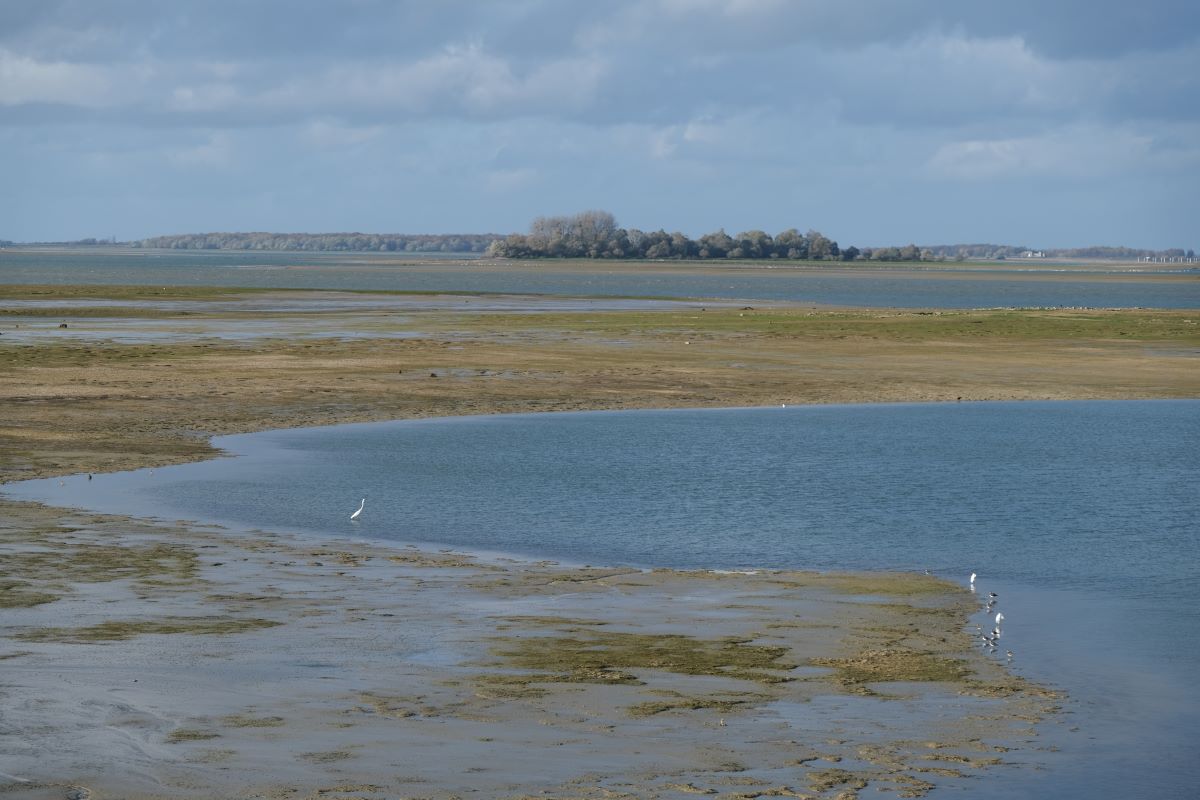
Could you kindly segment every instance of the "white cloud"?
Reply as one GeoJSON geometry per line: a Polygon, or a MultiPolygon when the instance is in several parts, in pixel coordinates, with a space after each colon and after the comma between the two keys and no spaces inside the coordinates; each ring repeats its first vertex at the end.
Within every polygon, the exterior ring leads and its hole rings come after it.
{"type": "Polygon", "coordinates": [[[927,166],[932,176],[967,181],[1003,179],[1019,180],[1053,178],[1096,178],[1129,170],[1145,169],[1153,164],[1154,139],[1149,133],[1080,126],[1073,126],[1040,135],[1001,139],[978,139],[950,142],[941,146],[929,160],[927,166]]]}
{"type": "Polygon", "coordinates": [[[334,149],[361,145],[378,138],[384,129],[380,126],[371,126],[363,127],[351,126],[328,120],[317,120],[307,124],[304,128],[304,136],[306,140],[317,147],[334,149]]]}
{"type": "Polygon", "coordinates": [[[91,108],[102,107],[112,102],[118,80],[111,67],[82,64],[59,61],[40,61],[30,57],[17,55],[5,50],[0,50],[0,105],[12,106],[33,103],[64,104],[91,108]]]}
{"type": "Polygon", "coordinates": [[[168,151],[168,158],[177,165],[185,167],[224,167],[230,163],[233,150],[232,137],[227,133],[218,131],[210,134],[205,142],[192,146],[176,148],[168,151]]]}
{"type": "Polygon", "coordinates": [[[519,168],[515,169],[500,169],[489,171],[486,176],[484,185],[488,192],[503,194],[524,189],[535,183],[539,176],[538,171],[532,168],[519,168]]]}
{"type": "Polygon", "coordinates": [[[372,111],[381,114],[465,114],[475,116],[518,116],[531,113],[556,115],[589,105],[607,69],[599,58],[570,58],[534,65],[522,71],[508,60],[490,53],[478,44],[450,46],[430,57],[413,62],[338,62],[317,75],[294,79],[283,85],[266,90],[248,103],[262,104],[276,110],[295,112],[314,107],[372,111]]]}
{"type": "Polygon", "coordinates": [[[171,90],[165,106],[168,110],[186,113],[229,110],[242,104],[242,96],[236,86],[224,83],[208,83],[194,86],[178,86],[171,90]]]}

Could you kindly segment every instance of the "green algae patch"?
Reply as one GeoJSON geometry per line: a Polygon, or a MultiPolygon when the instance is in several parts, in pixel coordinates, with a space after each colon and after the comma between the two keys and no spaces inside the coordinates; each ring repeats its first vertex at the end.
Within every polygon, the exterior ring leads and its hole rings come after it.
{"type": "Polygon", "coordinates": [[[931,597],[962,591],[962,587],[949,581],[934,576],[914,573],[889,572],[835,573],[802,572],[781,574],[779,582],[785,585],[826,589],[841,594],[904,597],[931,597]]]}
{"type": "Polygon", "coordinates": [[[0,608],[25,608],[52,602],[58,599],[61,595],[35,590],[27,582],[19,581],[0,580],[0,608]]]}
{"type": "Polygon", "coordinates": [[[167,735],[167,741],[171,743],[179,743],[187,741],[198,741],[209,740],[220,737],[218,733],[199,729],[180,728],[173,731],[167,735]]]}
{"type": "Polygon", "coordinates": [[[285,725],[285,720],[281,717],[276,716],[264,717],[257,717],[241,714],[229,715],[221,718],[222,724],[234,728],[268,728],[281,727],[285,725]]]}
{"type": "Polygon", "coordinates": [[[873,650],[865,650],[852,657],[840,658],[813,658],[808,662],[812,665],[835,669],[836,680],[846,686],[860,686],[864,684],[878,682],[965,682],[972,673],[965,661],[932,653],[902,648],[884,648],[873,650]]]}
{"type": "Polygon", "coordinates": [[[29,550],[6,555],[0,574],[36,578],[46,580],[62,580],[86,582],[102,582],[126,579],[163,584],[169,581],[187,581],[196,578],[198,567],[196,553],[187,547],[165,543],[157,543],[147,546],[122,546],[91,544],[71,546],[54,545],[53,549],[29,550]]]}
{"type": "Polygon", "coordinates": [[[531,626],[553,627],[562,629],[571,630],[593,626],[605,626],[611,624],[607,621],[599,620],[589,620],[547,615],[520,615],[502,617],[505,621],[531,626]]]}
{"type": "Polygon", "coordinates": [[[309,762],[317,764],[332,763],[344,760],[355,758],[355,754],[347,750],[335,750],[333,751],[311,752],[299,754],[299,758],[309,762]]]}
{"type": "Polygon", "coordinates": [[[506,674],[479,675],[475,677],[476,695],[485,699],[517,699],[543,697],[550,692],[542,684],[564,684],[643,685],[642,681],[631,673],[611,668],[590,668],[584,667],[568,672],[546,673],[506,674]]]}
{"type": "Polygon", "coordinates": [[[418,714],[431,712],[430,708],[421,706],[422,697],[400,696],[379,694],[374,692],[364,692],[357,695],[362,706],[359,710],[366,711],[365,705],[370,707],[370,713],[374,713],[382,716],[401,719],[417,716],[418,714]]]}
{"type": "Polygon", "coordinates": [[[237,619],[225,617],[178,617],[174,618],[110,621],[87,627],[67,628],[39,628],[14,634],[13,638],[26,641],[45,642],[82,643],[126,640],[139,635],[154,634],[224,635],[277,626],[283,623],[262,619],[237,619]]]}
{"type": "Polygon", "coordinates": [[[592,631],[580,636],[523,637],[493,651],[521,668],[567,673],[573,677],[641,669],[650,669],[689,675],[719,676],[768,683],[778,683],[788,679],[782,673],[794,669],[796,665],[782,660],[788,653],[787,647],[755,645],[736,639],[702,639],[683,635],[641,634],[622,632],[592,631]]]}
{"type": "Polygon", "coordinates": [[[660,693],[666,696],[662,699],[639,703],[629,708],[629,713],[635,716],[651,716],[667,712],[701,710],[714,710],[724,713],[731,713],[743,707],[755,705],[773,698],[769,695],[756,693],[737,693],[702,696],[689,696],[674,691],[660,693]]]}
{"type": "Polygon", "coordinates": [[[809,788],[815,792],[822,793],[833,789],[842,787],[851,792],[861,791],[867,787],[868,781],[862,776],[852,771],[836,768],[808,772],[809,788]]]}

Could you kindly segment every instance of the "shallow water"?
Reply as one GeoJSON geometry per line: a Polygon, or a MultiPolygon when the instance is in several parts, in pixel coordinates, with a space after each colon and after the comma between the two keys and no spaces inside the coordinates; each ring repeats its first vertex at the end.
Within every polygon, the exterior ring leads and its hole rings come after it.
{"type": "Polygon", "coordinates": [[[632,270],[620,265],[583,268],[548,264],[387,255],[224,252],[139,251],[100,249],[0,251],[0,283],[55,284],[131,284],[351,290],[416,291],[650,297],[735,298],[865,307],[966,308],[1023,307],[1200,308],[1200,274],[1161,273],[1176,276],[1170,281],[1152,280],[1153,273],[1063,273],[1033,272],[1019,268],[953,273],[933,269],[872,267],[860,269],[731,266],[705,263],[693,269],[652,265],[632,270]]]}
{"type": "Polygon", "coordinates": [[[9,485],[7,494],[112,512],[449,545],[579,562],[713,568],[926,569],[959,581],[977,570],[980,595],[996,591],[1006,618],[1001,650],[1013,649],[1015,670],[1070,692],[1065,714],[1044,733],[1048,771],[1012,772],[972,796],[1135,796],[1190,797],[1200,775],[1194,756],[1200,741],[1200,709],[1191,686],[1200,660],[1200,617],[1190,611],[1200,566],[1200,401],[1150,401],[847,406],[498,416],[385,423],[222,437],[216,443],[240,457],[150,471],[9,485]],[[347,519],[364,494],[367,506],[358,523],[347,519]]]}
{"type": "Polygon", "coordinates": [[[11,300],[2,302],[6,313],[0,325],[3,344],[40,344],[65,341],[112,342],[123,344],[159,343],[202,340],[248,341],[263,339],[304,339],[308,338],[365,339],[419,338],[428,335],[414,329],[415,312],[452,310],[457,313],[549,312],[676,309],[697,307],[691,302],[618,298],[553,298],[529,296],[386,295],[321,292],[298,298],[288,293],[256,295],[223,300],[171,300],[126,301],[100,298],[53,300],[11,300]],[[144,319],[135,317],[71,316],[69,322],[51,316],[13,313],[90,307],[113,308],[141,308],[207,316],[200,318],[177,316],[144,319]]]}

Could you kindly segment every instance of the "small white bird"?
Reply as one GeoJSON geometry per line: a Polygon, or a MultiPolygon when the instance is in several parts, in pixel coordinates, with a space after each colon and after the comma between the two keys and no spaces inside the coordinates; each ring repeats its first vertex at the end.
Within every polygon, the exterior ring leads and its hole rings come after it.
{"type": "Polygon", "coordinates": [[[997,612],[994,619],[996,626],[999,627],[1000,623],[1006,618],[1002,612],[997,612]]]}
{"type": "Polygon", "coordinates": [[[355,520],[361,513],[365,504],[365,498],[363,498],[359,508],[350,516],[350,520],[355,520]]]}

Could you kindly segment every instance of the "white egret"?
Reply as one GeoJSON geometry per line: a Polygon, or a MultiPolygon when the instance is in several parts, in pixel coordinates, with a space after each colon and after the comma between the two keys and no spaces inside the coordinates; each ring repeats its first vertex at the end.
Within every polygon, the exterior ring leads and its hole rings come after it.
{"type": "Polygon", "coordinates": [[[975,572],[971,572],[969,579],[969,585],[973,591],[975,587],[975,582],[977,575],[975,572]]]}
{"type": "Polygon", "coordinates": [[[355,520],[361,513],[365,504],[365,498],[363,498],[359,508],[350,516],[350,520],[355,520]]]}
{"type": "Polygon", "coordinates": [[[1005,618],[1003,612],[997,612],[995,616],[995,623],[998,628],[1000,624],[1005,618]]]}

